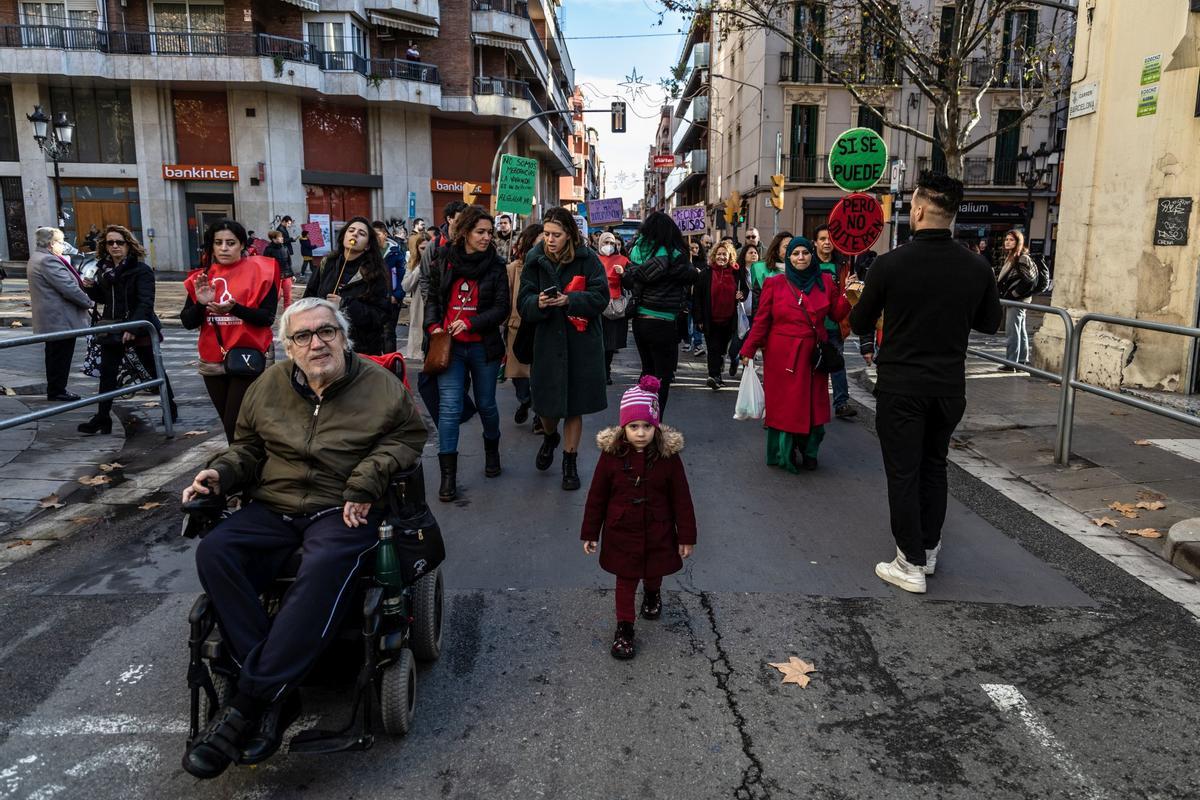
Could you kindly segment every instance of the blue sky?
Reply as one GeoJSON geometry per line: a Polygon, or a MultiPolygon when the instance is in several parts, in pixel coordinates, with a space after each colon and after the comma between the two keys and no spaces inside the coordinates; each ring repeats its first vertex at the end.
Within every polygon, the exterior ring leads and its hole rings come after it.
{"type": "Polygon", "coordinates": [[[576,82],[582,89],[589,108],[607,108],[614,99],[624,99],[629,105],[627,134],[611,134],[608,116],[590,115],[586,122],[599,132],[598,154],[607,164],[608,196],[622,196],[627,207],[642,198],[642,176],[664,94],[657,84],[659,79],[668,75],[679,53],[685,21],[677,15],[666,15],[661,26],[657,24],[661,6],[654,0],[565,0],[562,7],[563,29],[576,73],[576,82]],[[635,68],[648,87],[634,99],[621,85],[635,68]],[[601,39],[575,38],[581,37],[639,35],[643,38],[601,39]],[[644,34],[667,34],[648,38],[644,34]]]}

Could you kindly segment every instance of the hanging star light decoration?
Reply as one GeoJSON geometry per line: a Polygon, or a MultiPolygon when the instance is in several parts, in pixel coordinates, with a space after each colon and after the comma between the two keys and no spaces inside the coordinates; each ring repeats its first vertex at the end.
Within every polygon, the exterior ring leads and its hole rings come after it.
{"type": "Polygon", "coordinates": [[[629,100],[634,101],[642,99],[649,99],[646,91],[651,86],[643,80],[643,76],[639,75],[635,66],[630,75],[627,75],[625,81],[617,84],[625,89],[625,95],[629,100]]]}

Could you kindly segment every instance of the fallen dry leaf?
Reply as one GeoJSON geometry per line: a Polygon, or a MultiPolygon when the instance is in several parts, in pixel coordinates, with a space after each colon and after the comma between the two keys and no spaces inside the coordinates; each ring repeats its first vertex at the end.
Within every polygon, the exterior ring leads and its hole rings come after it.
{"type": "Polygon", "coordinates": [[[10,549],[22,546],[28,546],[32,545],[32,540],[24,539],[13,541],[7,544],[6,549],[10,549]]]}
{"type": "Polygon", "coordinates": [[[782,684],[793,683],[797,684],[803,689],[810,683],[809,673],[816,671],[815,665],[793,656],[787,662],[775,663],[768,663],[784,675],[782,684]]]}
{"type": "Polygon", "coordinates": [[[1133,444],[1139,446],[1149,446],[1153,443],[1149,440],[1145,439],[1134,440],[1133,444]]]}
{"type": "Polygon", "coordinates": [[[1156,539],[1162,537],[1162,533],[1158,530],[1154,528],[1144,528],[1125,531],[1126,535],[1135,535],[1143,538],[1156,539]]]}
{"type": "Polygon", "coordinates": [[[1091,521],[1096,525],[1100,527],[1108,526],[1118,530],[1120,523],[1118,520],[1105,516],[1107,517],[1093,518],[1091,521]]]}
{"type": "Polygon", "coordinates": [[[14,320],[10,323],[10,327],[15,328],[19,328],[23,327],[23,323],[18,320],[14,320]]]}
{"type": "Polygon", "coordinates": [[[1110,415],[1117,416],[1128,416],[1129,412],[1122,411],[1114,411],[1110,412],[1110,415]]]}
{"type": "Polygon", "coordinates": [[[1153,511],[1166,508],[1166,504],[1160,500],[1151,501],[1143,500],[1136,504],[1136,508],[1153,511]]]}
{"type": "Polygon", "coordinates": [[[95,486],[110,483],[112,479],[106,475],[97,475],[95,476],[78,478],[78,482],[86,486],[95,486]]]}
{"type": "Polygon", "coordinates": [[[109,463],[101,464],[98,467],[101,471],[105,473],[124,468],[125,465],[119,462],[113,462],[109,463]]]}
{"type": "Polygon", "coordinates": [[[1167,499],[1166,495],[1152,490],[1144,489],[1139,489],[1136,494],[1137,499],[1146,501],[1165,500],[1167,499]]]}
{"type": "Polygon", "coordinates": [[[77,524],[91,524],[102,521],[100,517],[82,516],[70,518],[70,521],[77,524]]]}
{"type": "Polygon", "coordinates": [[[40,499],[39,504],[40,508],[61,508],[65,506],[65,504],[61,502],[59,496],[56,494],[52,494],[40,499]]]}
{"type": "Polygon", "coordinates": [[[1107,507],[1121,514],[1128,519],[1137,519],[1139,515],[1134,504],[1126,503],[1114,502],[1107,507]]]}
{"type": "Polygon", "coordinates": [[[191,430],[193,431],[188,431],[181,435],[189,437],[194,436],[204,435],[209,432],[205,430],[191,430]]]}
{"type": "Polygon", "coordinates": [[[152,510],[163,505],[159,502],[147,502],[137,507],[141,510],[152,510]]]}

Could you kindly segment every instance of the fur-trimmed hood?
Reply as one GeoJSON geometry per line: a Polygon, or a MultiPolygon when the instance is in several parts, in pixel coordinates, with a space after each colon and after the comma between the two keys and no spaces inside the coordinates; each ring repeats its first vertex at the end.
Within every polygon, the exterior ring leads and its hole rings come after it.
{"type": "MultiPolygon", "coordinates": [[[[659,457],[664,458],[677,455],[684,449],[685,443],[682,433],[666,425],[660,425],[661,445],[659,457]]],[[[604,429],[597,433],[596,438],[597,445],[602,452],[617,456],[621,455],[621,446],[624,440],[621,436],[622,427],[618,426],[614,426],[604,429]]]]}

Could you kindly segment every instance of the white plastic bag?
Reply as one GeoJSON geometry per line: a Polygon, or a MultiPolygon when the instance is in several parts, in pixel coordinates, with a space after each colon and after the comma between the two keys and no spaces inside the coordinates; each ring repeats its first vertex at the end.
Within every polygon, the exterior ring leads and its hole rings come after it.
{"type": "Polygon", "coordinates": [[[737,339],[744,340],[750,331],[751,325],[747,311],[742,303],[737,303],[737,339]]]}
{"type": "Polygon", "coordinates": [[[734,418],[738,420],[759,420],[765,416],[765,394],[754,364],[751,362],[744,367],[736,404],[734,418]]]}

